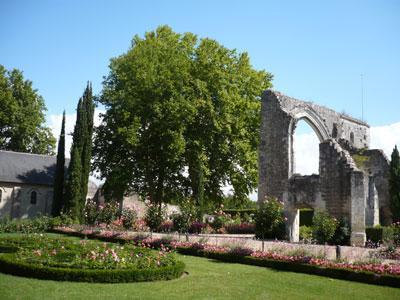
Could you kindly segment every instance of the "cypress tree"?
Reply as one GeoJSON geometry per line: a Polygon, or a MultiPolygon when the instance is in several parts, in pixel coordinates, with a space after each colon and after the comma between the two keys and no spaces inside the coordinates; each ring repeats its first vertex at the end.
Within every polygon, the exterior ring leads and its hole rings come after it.
{"type": "Polygon", "coordinates": [[[81,185],[82,181],[82,145],[83,131],[82,116],[84,115],[83,111],[82,98],[80,98],[77,108],[77,116],[73,134],[73,140],[71,148],[71,158],[68,170],[67,178],[65,186],[65,192],[64,199],[65,203],[64,210],[65,212],[70,214],[71,217],[78,220],[82,220],[82,189],[81,185]]]}
{"type": "Polygon", "coordinates": [[[66,213],[70,211],[73,217],[80,221],[83,221],[83,210],[85,206],[88,186],[88,180],[89,176],[92,151],[92,143],[93,125],[94,107],[91,84],[88,83],[83,95],[79,101],[77,109],[77,117],[73,135],[73,142],[71,150],[71,159],[67,179],[65,196],[66,202],[65,209],[66,213]]]}
{"type": "Polygon", "coordinates": [[[92,88],[91,83],[88,83],[83,96],[82,106],[83,108],[82,124],[83,128],[82,147],[81,159],[82,163],[82,181],[81,185],[82,189],[82,205],[85,205],[88,187],[88,181],[90,170],[91,165],[92,149],[93,121],[94,113],[94,107],[92,95],[92,88]]]}
{"type": "Polygon", "coordinates": [[[60,214],[61,210],[64,205],[63,199],[64,185],[65,163],[65,112],[64,110],[62,121],[61,132],[59,138],[58,145],[57,160],[53,186],[54,188],[53,196],[52,215],[57,216],[60,214]]]}
{"type": "Polygon", "coordinates": [[[71,160],[69,165],[68,176],[66,185],[65,198],[65,202],[64,211],[70,215],[73,219],[81,221],[83,216],[82,212],[81,201],[81,182],[82,172],[81,159],[80,151],[78,147],[72,147],[71,160]]]}
{"type": "Polygon", "coordinates": [[[391,155],[390,170],[389,186],[390,204],[392,216],[392,222],[400,222],[400,159],[399,152],[396,145],[391,155]]]}

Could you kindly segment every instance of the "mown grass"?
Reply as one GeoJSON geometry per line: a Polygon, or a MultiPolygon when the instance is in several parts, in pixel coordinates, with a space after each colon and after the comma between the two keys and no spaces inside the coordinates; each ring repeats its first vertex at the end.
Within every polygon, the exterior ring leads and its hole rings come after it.
{"type": "Polygon", "coordinates": [[[297,273],[278,271],[266,268],[237,264],[225,263],[197,257],[178,255],[181,260],[185,262],[189,274],[179,279],[168,281],[137,283],[111,284],[105,284],[62,282],[39,280],[0,274],[0,299],[239,299],[380,299],[400,299],[400,289],[371,285],[297,273]]]}

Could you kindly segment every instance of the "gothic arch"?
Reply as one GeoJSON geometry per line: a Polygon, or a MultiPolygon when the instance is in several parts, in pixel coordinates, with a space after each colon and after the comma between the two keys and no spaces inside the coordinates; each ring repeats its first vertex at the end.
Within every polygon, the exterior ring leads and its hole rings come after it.
{"type": "Polygon", "coordinates": [[[320,143],[330,138],[328,130],[316,112],[310,108],[305,108],[301,109],[297,108],[291,115],[291,119],[289,124],[288,133],[288,153],[289,171],[288,175],[289,179],[294,173],[295,169],[295,162],[296,160],[294,150],[294,136],[297,124],[300,120],[304,120],[313,130],[319,139],[320,143]]]}
{"type": "Polygon", "coordinates": [[[293,121],[296,123],[301,120],[305,120],[313,129],[317,135],[320,141],[321,142],[322,142],[330,138],[331,138],[331,134],[330,134],[328,129],[325,125],[324,123],[315,111],[311,108],[307,108],[303,109],[300,109],[294,112],[293,117],[293,121]]]}

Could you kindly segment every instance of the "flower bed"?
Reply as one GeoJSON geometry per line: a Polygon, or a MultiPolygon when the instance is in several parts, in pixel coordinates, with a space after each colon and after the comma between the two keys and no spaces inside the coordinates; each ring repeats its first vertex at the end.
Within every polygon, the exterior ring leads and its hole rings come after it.
{"type": "Polygon", "coordinates": [[[78,241],[69,239],[51,238],[41,235],[30,235],[16,238],[0,238],[0,249],[4,252],[0,256],[0,268],[2,272],[29,277],[57,280],[100,282],[121,282],[144,281],[178,278],[183,272],[184,264],[176,260],[174,254],[166,247],[159,245],[160,251],[154,251],[144,244],[140,247],[130,244],[123,245],[84,240],[78,241]]]}
{"type": "MultiPolygon", "coordinates": [[[[111,238],[113,241],[126,242],[132,242],[139,245],[143,244],[151,248],[158,248],[160,245],[173,247],[180,253],[188,255],[202,256],[223,261],[248,264],[296,272],[300,272],[348,280],[399,287],[400,285],[400,264],[352,263],[338,262],[303,254],[297,255],[295,254],[291,255],[272,251],[268,252],[254,251],[248,248],[240,247],[217,246],[204,243],[194,242],[184,242],[161,239],[154,239],[144,236],[127,237],[119,236],[111,238]]],[[[95,234],[91,236],[98,238],[95,234]]],[[[68,233],[66,229],[65,233],[68,233]]]]}

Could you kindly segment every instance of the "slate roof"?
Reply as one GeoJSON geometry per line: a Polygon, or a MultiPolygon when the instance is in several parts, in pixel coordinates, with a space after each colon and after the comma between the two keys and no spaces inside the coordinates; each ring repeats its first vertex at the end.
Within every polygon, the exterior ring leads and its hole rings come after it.
{"type": "MultiPolygon", "coordinates": [[[[35,154],[16,152],[0,150],[0,182],[46,185],[52,186],[53,184],[56,165],[56,156],[41,155],[35,154]]],[[[66,165],[70,162],[66,158],[66,165]]]]}

